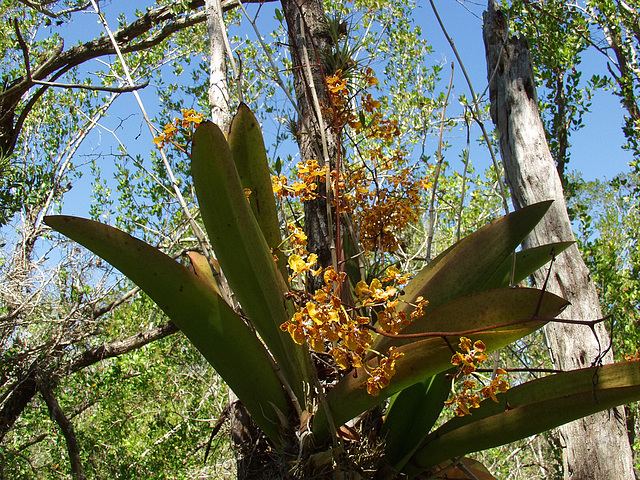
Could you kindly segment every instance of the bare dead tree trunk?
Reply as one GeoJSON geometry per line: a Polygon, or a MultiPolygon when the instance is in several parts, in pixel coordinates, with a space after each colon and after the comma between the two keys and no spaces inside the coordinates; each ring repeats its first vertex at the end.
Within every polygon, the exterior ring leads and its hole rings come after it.
{"type": "MultiPolygon", "coordinates": [[[[532,246],[574,238],[566,208],[561,182],[546,141],[543,125],[540,118],[529,50],[525,40],[516,38],[507,38],[507,20],[494,0],[489,0],[488,10],[484,17],[484,37],[490,82],[491,114],[499,134],[500,148],[507,179],[516,209],[547,199],[555,200],[549,212],[524,243],[532,246]]],[[[588,480],[634,479],[631,451],[626,432],[623,411],[605,412],[565,425],[560,430],[566,446],[564,453],[565,479],[588,480]]],[[[588,320],[602,317],[596,289],[589,277],[589,271],[575,245],[558,257],[554,265],[547,290],[562,296],[572,303],[563,314],[564,318],[588,320]]],[[[581,368],[600,361],[609,362],[613,360],[611,352],[604,353],[610,341],[605,328],[601,325],[592,333],[588,327],[557,323],[546,326],[545,332],[554,363],[560,369],[581,368]]],[[[533,276],[537,286],[543,285],[545,272],[539,271],[533,276]]]]}
{"type": "MultiPolygon", "coordinates": [[[[224,24],[223,11],[220,0],[205,0],[205,6],[207,18],[206,23],[209,36],[210,56],[210,71],[208,97],[212,120],[225,134],[229,133],[232,119],[231,106],[231,95],[228,82],[227,50],[225,45],[226,33],[224,24]]],[[[238,480],[246,480],[263,478],[265,464],[268,463],[266,439],[243,404],[239,400],[233,391],[229,389],[228,415],[236,462],[238,480]]],[[[232,298],[226,300],[232,304],[232,298]]]]}

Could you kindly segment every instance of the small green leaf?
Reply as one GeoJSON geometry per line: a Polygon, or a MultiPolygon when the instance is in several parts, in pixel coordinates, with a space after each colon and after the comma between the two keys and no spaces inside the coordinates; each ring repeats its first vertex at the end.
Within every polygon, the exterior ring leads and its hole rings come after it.
{"type": "Polygon", "coordinates": [[[401,391],[391,399],[381,432],[386,441],[386,461],[399,471],[425,439],[428,433],[440,415],[451,389],[451,375],[455,370],[450,370],[435,375],[428,379],[417,383],[401,391]]]}
{"type": "Polygon", "coordinates": [[[278,156],[274,164],[274,170],[276,174],[276,175],[280,175],[283,167],[283,162],[281,158],[281,157],[278,156]]]}

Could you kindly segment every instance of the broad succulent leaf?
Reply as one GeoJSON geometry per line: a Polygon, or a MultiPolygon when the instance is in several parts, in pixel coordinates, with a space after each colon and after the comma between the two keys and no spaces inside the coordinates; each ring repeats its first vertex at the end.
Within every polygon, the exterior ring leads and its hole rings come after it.
{"type": "MultiPolygon", "coordinates": [[[[575,243],[573,240],[566,242],[560,242],[533,247],[516,253],[515,267],[513,270],[513,284],[516,285],[520,282],[551,261],[553,257],[558,255],[575,243]]],[[[512,264],[512,256],[509,256],[487,281],[483,286],[483,289],[503,288],[509,286],[511,278],[512,264]]]]}
{"type": "MultiPolygon", "coordinates": [[[[407,339],[400,336],[389,340],[385,345],[396,345],[396,351],[405,355],[396,361],[396,373],[387,387],[382,389],[379,396],[371,396],[361,385],[367,378],[366,372],[361,368],[341,379],[328,393],[326,398],[331,410],[333,421],[339,425],[378,404],[390,396],[414,384],[451,368],[452,347],[459,343],[461,331],[477,329],[520,320],[517,324],[467,335],[472,341],[482,340],[489,351],[501,348],[536,330],[560,313],[567,303],[563,298],[534,289],[499,289],[480,293],[458,299],[428,313],[422,323],[422,332],[450,332],[454,334],[443,337],[430,337],[423,339],[407,339]],[[537,307],[540,301],[539,318],[531,318],[537,307]]],[[[327,434],[327,421],[323,409],[319,409],[314,424],[314,432],[321,437],[327,434]]],[[[377,365],[377,359],[369,359],[369,370],[377,365]]]]}
{"type": "Polygon", "coordinates": [[[385,460],[396,469],[400,470],[424,440],[440,415],[451,389],[453,369],[433,376],[404,389],[392,397],[387,410],[381,433],[385,441],[386,449],[385,460]]]}
{"type": "Polygon", "coordinates": [[[498,446],[544,431],[586,416],[640,399],[640,362],[636,361],[593,367],[555,374],[525,383],[497,396],[498,404],[490,399],[483,401],[478,409],[474,409],[472,415],[454,418],[430,434],[405,467],[405,472],[414,475],[451,458],[468,453],[498,446]]]}
{"type": "Polygon", "coordinates": [[[457,298],[484,290],[486,282],[515,250],[546,213],[553,201],[545,201],[523,208],[491,222],[458,242],[438,256],[414,277],[404,289],[405,294],[399,298],[408,304],[406,311],[411,309],[410,304],[415,303],[416,298],[421,296],[431,303],[426,309],[431,309],[457,298]]]}
{"type": "Polygon", "coordinates": [[[289,410],[282,385],[275,372],[264,346],[243,321],[212,288],[185,267],[157,249],[115,228],[90,220],[66,216],[50,216],[45,218],[45,222],[54,229],[81,244],[114,266],[145,291],[185,334],[224,379],[245,405],[263,431],[279,445],[280,441],[279,418],[273,408],[285,413],[289,410]]]}
{"type": "Polygon", "coordinates": [[[210,122],[203,122],[197,128],[193,136],[191,170],[203,221],[215,253],[230,287],[248,317],[269,349],[300,402],[304,400],[304,386],[311,378],[307,352],[303,347],[292,342],[289,334],[280,330],[280,326],[290,317],[284,298],[287,285],[276,265],[268,245],[248,202],[227,141],[218,127],[210,122]]]}
{"type": "Polygon", "coordinates": [[[232,121],[228,138],[228,142],[239,177],[248,199],[253,213],[268,245],[278,259],[278,266],[281,273],[285,278],[288,274],[286,260],[280,247],[282,240],[280,226],[267,155],[261,130],[259,123],[255,116],[245,104],[241,103],[232,121]]]}

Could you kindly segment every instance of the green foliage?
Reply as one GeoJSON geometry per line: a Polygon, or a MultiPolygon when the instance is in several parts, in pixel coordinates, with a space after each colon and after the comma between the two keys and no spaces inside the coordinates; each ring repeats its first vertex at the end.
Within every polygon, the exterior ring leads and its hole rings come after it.
{"type": "MultiPolygon", "coordinates": [[[[95,310],[126,292],[128,285],[99,260],[80,255],[75,247],[65,249],[54,282],[38,284],[39,262],[25,289],[25,297],[39,301],[8,338],[3,329],[0,363],[7,379],[21,378],[29,372],[28,357],[47,372],[62,376],[58,399],[76,427],[88,477],[191,478],[208,475],[218,479],[222,474],[201,465],[202,440],[220,412],[224,395],[209,388],[221,383],[204,360],[185,338],[167,340],[72,375],[60,371],[68,359],[90,348],[157,324],[164,317],[146,296],[138,296],[108,317],[91,317],[95,310]],[[49,349],[60,338],[63,346],[49,349]]],[[[0,226],[10,222],[16,213],[36,212],[52,192],[55,202],[74,184],[74,193],[91,183],[93,190],[89,216],[113,224],[172,255],[198,247],[189,235],[185,215],[171,193],[167,171],[157,152],[141,155],[122,144],[111,155],[92,148],[86,167],[84,158],[73,153],[93,124],[88,119],[99,119],[117,135],[139,127],[112,116],[110,124],[103,116],[115,95],[77,90],[49,89],[27,118],[14,155],[0,159],[0,226]]],[[[399,124],[401,141],[412,169],[433,175],[428,152],[445,96],[436,90],[443,67],[429,56],[430,48],[411,18],[417,2],[396,0],[392,1],[325,2],[335,28],[346,22],[346,35],[338,28],[334,55],[346,66],[372,66],[382,81],[376,96],[399,124]]],[[[579,71],[585,20],[557,3],[549,4],[548,15],[531,3],[523,18],[514,13],[525,4],[513,3],[515,28],[533,40],[537,71],[546,88],[541,96],[548,135],[556,158],[562,158],[560,135],[563,119],[554,95],[563,94],[568,133],[579,129],[595,89],[611,85],[604,75],[585,82],[579,71]]],[[[637,268],[632,249],[637,247],[636,197],[626,187],[631,184],[614,186],[617,193],[601,204],[612,206],[602,227],[591,206],[597,204],[585,193],[581,202],[581,219],[590,224],[582,241],[605,301],[615,316],[614,341],[630,354],[637,345],[637,268]]],[[[177,33],[152,49],[124,55],[138,78],[149,80],[159,100],[160,111],[150,113],[161,128],[184,106],[208,111],[207,35],[203,23],[177,33]]],[[[291,69],[283,14],[275,9],[276,27],[265,50],[240,33],[231,39],[236,58],[241,60],[244,100],[255,109],[269,134],[266,149],[275,171],[286,174],[297,159],[285,143],[296,131],[293,111],[274,82],[265,54],[272,54],[281,73],[291,69]]],[[[502,205],[494,183],[502,173],[489,169],[483,177],[470,166],[463,177],[445,160],[436,195],[435,255],[496,217],[502,205]],[[468,190],[463,203],[459,197],[464,181],[468,190]]],[[[12,478],[61,476],[66,447],[42,402],[36,398],[2,445],[3,473],[12,478]]],[[[54,19],[27,7],[24,2],[6,1],[0,5],[0,49],[4,84],[8,85],[25,73],[11,18],[17,16],[35,62],[43,60],[59,40],[56,27],[75,18],[71,12],[54,19]]],[[[429,384],[446,378],[443,373],[419,380],[393,398],[384,428],[406,441],[394,453],[387,451],[388,461],[398,467],[421,446],[441,409],[441,395],[430,394],[429,384]],[[411,433],[396,417],[408,419],[400,404],[413,396],[414,405],[423,404],[424,419],[412,422],[411,433]]],[[[402,252],[362,262],[368,282],[392,262],[406,272],[421,270],[429,223],[423,220],[402,234],[402,252]]],[[[482,289],[513,283],[546,260],[548,251],[517,253],[515,277],[511,278],[511,256],[504,259],[482,289]]],[[[115,86],[123,71],[118,63],[85,65],[62,76],[60,81],[115,86]]],[[[166,151],[189,209],[196,210],[189,162],[183,154],[166,151]]],[[[600,25],[619,25],[633,32],[635,17],[616,10],[625,6],[590,1],[602,15],[600,25]]],[[[344,144],[346,156],[353,161],[372,142],[348,135],[344,144]]],[[[248,198],[269,247],[273,247],[280,233],[261,224],[255,196],[248,198]]],[[[532,336],[505,349],[533,364],[523,351],[525,342],[540,350],[541,338],[532,336]]],[[[621,75],[621,96],[628,106],[634,98],[634,75],[621,75]]],[[[233,10],[225,15],[231,36],[247,20],[233,10]]],[[[77,1],[57,1],[46,6],[54,10],[76,7],[77,1]]],[[[293,201],[282,209],[299,221],[300,204],[293,201]]],[[[625,54],[631,60],[634,37],[623,32],[625,54]]],[[[38,251],[48,252],[57,236],[38,241],[38,251]]],[[[0,262],[5,273],[13,263],[7,247],[0,262]]],[[[189,13],[187,3],[162,1],[177,11],[189,13]]],[[[234,358],[234,368],[243,369],[247,358],[234,358]]],[[[630,119],[626,131],[630,138],[638,132],[630,119]]],[[[353,391],[370,401],[354,380],[353,391]]],[[[438,368],[451,367],[443,353],[438,368]]],[[[0,308],[3,319],[11,312],[5,303],[0,308]]],[[[358,261],[349,275],[359,278],[358,261]]],[[[290,77],[284,77],[286,89],[293,90],[290,77]]],[[[275,384],[280,398],[282,377],[275,384]]],[[[125,15],[119,15],[119,25],[126,25],[125,15]]],[[[272,369],[261,366],[273,381],[272,369]]],[[[237,93],[233,90],[231,104],[237,104],[237,93]]],[[[187,146],[187,135],[177,141],[187,146]]],[[[279,274],[287,278],[282,262],[279,274]]],[[[399,146],[393,141],[384,148],[399,146]]]]}
{"type": "Polygon", "coordinates": [[[598,289],[600,300],[605,314],[612,315],[615,327],[612,331],[616,354],[620,360],[624,354],[635,354],[640,343],[640,328],[638,313],[640,306],[640,248],[638,236],[640,229],[638,210],[640,203],[640,197],[638,189],[638,178],[635,174],[618,175],[612,181],[585,181],[578,177],[572,177],[572,194],[569,205],[578,230],[578,240],[586,262],[592,273],[592,278],[598,289]]]}
{"type": "MultiPolygon", "coordinates": [[[[86,452],[85,473],[88,478],[145,478],[161,480],[166,478],[187,479],[207,474],[210,478],[233,478],[233,464],[223,462],[231,456],[228,438],[222,433],[214,440],[210,460],[204,465],[204,450],[198,446],[222,413],[226,396],[226,387],[204,359],[185,337],[176,336],[149,345],[138,351],[103,362],[65,379],[65,388],[60,390],[58,400],[73,422],[81,451],[86,452]]],[[[57,431],[42,400],[36,398],[26,410],[12,433],[2,444],[3,474],[8,478],[53,478],[66,475],[67,468],[63,459],[67,457],[65,439],[57,431]]],[[[130,324],[133,319],[140,321],[142,317],[162,317],[149,299],[141,298],[129,308],[121,310],[110,322],[113,326],[130,324]]]]}
{"type": "Polygon", "coordinates": [[[550,147],[561,171],[569,158],[570,134],[583,126],[583,115],[589,111],[592,98],[598,89],[610,89],[620,98],[620,102],[626,113],[622,130],[628,143],[622,147],[631,151],[635,158],[631,165],[638,172],[640,106],[638,99],[640,84],[636,73],[638,68],[638,10],[624,2],[614,2],[607,0],[589,0],[584,8],[564,2],[513,2],[508,8],[514,31],[525,36],[530,44],[537,83],[543,88],[539,101],[550,147]],[[606,56],[607,72],[598,72],[586,80],[582,78],[581,60],[587,49],[606,56]]]}
{"type": "Polygon", "coordinates": [[[512,3],[508,10],[512,24],[513,34],[525,35],[530,47],[538,89],[540,112],[544,124],[550,150],[558,165],[561,175],[570,159],[570,135],[582,127],[584,114],[589,112],[592,97],[597,89],[605,87],[607,83],[606,79],[595,76],[585,83],[580,68],[583,53],[590,45],[589,21],[580,10],[560,1],[545,2],[544,4],[517,1],[512,3]]]}

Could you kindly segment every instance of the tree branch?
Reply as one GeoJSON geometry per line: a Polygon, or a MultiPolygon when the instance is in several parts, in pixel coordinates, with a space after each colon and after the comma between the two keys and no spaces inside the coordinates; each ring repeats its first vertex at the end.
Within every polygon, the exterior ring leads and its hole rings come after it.
{"type": "Polygon", "coordinates": [[[15,422],[26,406],[37,392],[37,383],[35,377],[35,371],[33,371],[27,377],[19,380],[8,389],[12,392],[0,411],[0,443],[13,426],[15,422]]]}
{"type": "Polygon", "coordinates": [[[159,326],[131,336],[123,340],[113,342],[109,344],[99,346],[88,350],[74,358],[69,364],[67,368],[69,372],[74,373],[104,359],[111,358],[121,355],[142,347],[156,340],[161,339],[178,331],[178,327],[173,322],[169,321],[159,326]]]}
{"type": "MultiPolygon", "coordinates": [[[[10,155],[15,147],[23,122],[35,103],[35,99],[39,98],[50,85],[44,84],[21,110],[18,121],[14,123],[14,112],[24,96],[36,83],[45,81],[52,82],[72,68],[94,58],[115,53],[115,49],[109,38],[104,36],[65,51],[61,42],[52,55],[40,66],[32,72],[29,65],[28,48],[18,29],[16,29],[18,42],[25,58],[27,70],[24,77],[16,79],[10,87],[0,93],[0,156],[10,155]]],[[[185,17],[173,12],[173,5],[166,5],[149,11],[137,20],[115,32],[114,36],[118,44],[122,45],[121,50],[125,53],[137,51],[155,46],[175,32],[195,25],[205,20],[206,16],[202,11],[185,17]],[[153,28],[166,22],[166,24],[148,38],[134,43],[133,40],[147,33],[153,28]]],[[[194,9],[203,5],[202,1],[193,1],[187,6],[194,9]]]]}
{"type": "MultiPolygon", "coordinates": [[[[29,54],[29,49],[20,31],[18,18],[13,19],[14,28],[18,42],[22,50],[24,61],[27,80],[33,84],[41,85],[49,87],[53,87],[73,89],[76,88],[94,91],[102,91],[116,93],[122,93],[137,90],[147,86],[150,83],[147,81],[140,85],[131,85],[120,87],[109,87],[89,85],[60,83],[38,80],[33,79],[30,64],[29,54]]],[[[54,51],[54,55],[42,66],[45,67],[56,55],[54,51]]],[[[57,54],[61,52],[62,44],[57,44],[61,47],[56,48],[57,54]]]]}
{"type": "Polygon", "coordinates": [[[50,82],[36,80],[32,80],[34,84],[50,87],[73,89],[84,89],[92,91],[101,91],[115,93],[123,93],[130,92],[144,88],[150,83],[147,81],[138,85],[118,87],[107,87],[79,84],[70,84],[50,82]]]}
{"type": "Polygon", "coordinates": [[[93,318],[96,319],[107,313],[113,309],[131,298],[140,291],[140,287],[134,287],[117,299],[104,306],[95,309],[93,313],[93,318]]]}
{"type": "MultiPolygon", "coordinates": [[[[13,151],[24,120],[35,104],[34,97],[39,98],[49,86],[45,81],[52,82],[70,69],[91,59],[116,53],[108,37],[103,36],[94,40],[72,48],[63,52],[63,42],[58,44],[50,57],[40,66],[32,72],[27,72],[26,78],[17,78],[10,87],[0,93],[0,156],[10,155],[13,151]],[[13,123],[14,111],[26,93],[35,84],[43,85],[22,110],[17,123],[13,123]]],[[[152,9],[138,19],[114,32],[114,36],[123,53],[135,52],[155,46],[177,31],[190,27],[206,20],[206,12],[198,12],[185,16],[174,12],[174,5],[170,4],[152,9]],[[134,42],[132,41],[146,34],[155,27],[164,23],[162,27],[147,38],[134,42]]],[[[240,4],[238,0],[221,0],[223,11],[231,10],[240,4]]],[[[204,0],[192,0],[185,5],[187,10],[196,10],[204,5],[204,0]]],[[[273,0],[249,0],[244,3],[260,3],[273,0]]],[[[26,44],[23,39],[21,46],[24,54],[26,44]]]]}
{"type": "Polygon", "coordinates": [[[67,448],[71,465],[72,476],[74,480],[85,480],[86,478],[84,474],[80,454],[80,450],[72,423],[65,415],[53,393],[51,386],[48,381],[39,382],[38,388],[44,399],[48,407],[51,419],[57,423],[66,440],[67,448]]]}
{"type": "MultiPolygon", "coordinates": [[[[64,370],[74,373],[107,358],[112,358],[124,354],[175,333],[179,329],[170,321],[159,326],[131,336],[125,339],[90,349],[79,355],[70,361],[64,370]]],[[[38,390],[38,383],[36,379],[36,371],[34,368],[29,375],[13,384],[8,389],[11,393],[0,411],[0,443],[11,429],[16,421],[38,390]]]]}

